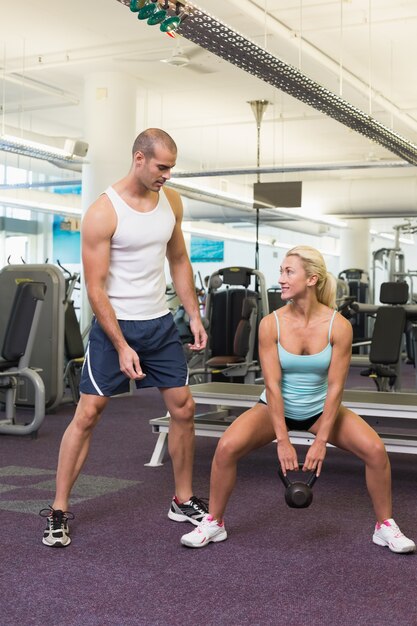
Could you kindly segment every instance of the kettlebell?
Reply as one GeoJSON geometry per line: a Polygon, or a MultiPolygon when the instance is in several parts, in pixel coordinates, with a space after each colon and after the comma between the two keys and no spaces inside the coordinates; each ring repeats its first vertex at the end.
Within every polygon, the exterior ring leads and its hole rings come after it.
{"type": "MultiPolygon", "coordinates": [[[[285,493],[285,500],[288,506],[292,508],[304,508],[309,507],[313,499],[313,494],[312,487],[317,480],[317,476],[315,472],[312,472],[306,483],[299,481],[292,483],[286,475],[285,477],[280,466],[278,473],[281,480],[286,488],[285,493]]],[[[303,466],[303,463],[299,463],[300,470],[303,466]]]]}

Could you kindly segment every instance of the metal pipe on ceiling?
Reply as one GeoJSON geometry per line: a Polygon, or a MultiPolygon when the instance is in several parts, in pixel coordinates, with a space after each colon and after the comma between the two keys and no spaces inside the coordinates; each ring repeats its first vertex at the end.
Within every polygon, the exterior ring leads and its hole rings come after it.
{"type": "Polygon", "coordinates": [[[180,25],[179,32],[186,38],[264,81],[318,110],[339,122],[374,141],[413,165],[417,165],[417,146],[385,126],[367,114],[306,76],[296,68],[282,61],[217,19],[209,15],[194,5],[188,5],[190,16],[180,25]]]}
{"type": "MultiPolygon", "coordinates": [[[[417,146],[348,102],[309,78],[297,69],[271,54],[266,50],[251,41],[218,19],[208,14],[197,6],[187,2],[188,19],[182,20],[177,32],[187,39],[254,76],[279,89],[370,139],[413,165],[417,165],[417,146]]],[[[128,7],[130,0],[117,0],[128,7]]]]}
{"type": "MultiPolygon", "coordinates": [[[[294,31],[286,26],[266,10],[260,7],[250,0],[228,0],[228,3],[233,5],[238,9],[251,17],[268,30],[285,39],[287,43],[295,47],[300,45],[300,37],[294,37],[294,31]]],[[[390,113],[409,127],[413,132],[417,132],[417,121],[393,104],[390,100],[380,93],[372,89],[370,94],[370,86],[350,71],[344,65],[342,76],[343,82],[352,86],[360,93],[367,98],[371,97],[373,105],[378,104],[386,111],[390,113]]],[[[302,38],[302,54],[307,56],[317,61],[324,67],[337,76],[340,74],[340,63],[336,61],[303,37],[302,38]]]]}

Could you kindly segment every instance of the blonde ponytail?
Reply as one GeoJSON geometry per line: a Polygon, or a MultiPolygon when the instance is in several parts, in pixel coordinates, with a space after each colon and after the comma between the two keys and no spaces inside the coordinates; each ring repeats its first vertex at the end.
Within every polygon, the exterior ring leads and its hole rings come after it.
{"type": "Polygon", "coordinates": [[[319,302],[331,308],[336,308],[336,289],[337,285],[335,277],[330,273],[327,270],[323,256],[317,249],[309,246],[300,245],[289,250],[286,256],[297,256],[301,259],[304,268],[308,277],[315,275],[318,277],[316,288],[316,294],[319,302]]]}
{"type": "Polygon", "coordinates": [[[335,277],[331,273],[327,272],[324,280],[322,284],[318,283],[317,288],[317,297],[318,301],[333,309],[336,308],[336,288],[337,286],[335,277]]]}

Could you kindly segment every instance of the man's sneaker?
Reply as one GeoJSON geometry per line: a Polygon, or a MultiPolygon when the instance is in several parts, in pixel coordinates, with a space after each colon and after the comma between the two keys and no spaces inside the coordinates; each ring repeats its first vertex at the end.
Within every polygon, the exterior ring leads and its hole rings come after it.
{"type": "Polygon", "coordinates": [[[208,512],[208,508],[206,503],[197,497],[193,496],[187,501],[183,503],[179,502],[176,496],[174,496],[167,516],[172,520],[180,522],[188,521],[197,526],[199,523],[208,512]]]}
{"type": "Polygon", "coordinates": [[[69,512],[64,512],[61,510],[55,510],[51,507],[40,510],[39,514],[43,517],[47,517],[47,524],[43,535],[42,542],[44,544],[51,547],[67,547],[71,542],[69,532],[68,519],[74,519],[73,513],[69,512]]]}
{"type": "Polygon", "coordinates": [[[181,538],[182,545],[193,548],[200,548],[205,546],[211,542],[219,542],[227,539],[227,534],[223,521],[221,524],[210,515],[205,515],[203,519],[196,529],[187,534],[183,535],[181,538]]]}
{"type": "Polygon", "coordinates": [[[406,537],[401,531],[398,526],[392,518],[386,520],[381,524],[377,522],[373,536],[373,542],[378,545],[383,546],[387,546],[392,551],[396,553],[407,553],[416,551],[416,546],[414,542],[406,537]]]}

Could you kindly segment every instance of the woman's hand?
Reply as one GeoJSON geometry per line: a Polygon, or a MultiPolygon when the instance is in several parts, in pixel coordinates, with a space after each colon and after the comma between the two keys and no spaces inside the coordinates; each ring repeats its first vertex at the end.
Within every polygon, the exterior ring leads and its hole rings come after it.
{"type": "Polygon", "coordinates": [[[323,462],[326,455],[326,443],[322,440],[316,438],[310,447],[307,453],[303,467],[303,471],[315,471],[316,475],[319,476],[321,472],[323,462]]]}
{"type": "Polygon", "coordinates": [[[299,466],[296,451],[289,439],[277,443],[277,452],[283,475],[286,476],[287,471],[294,470],[298,470],[299,466]]]}

